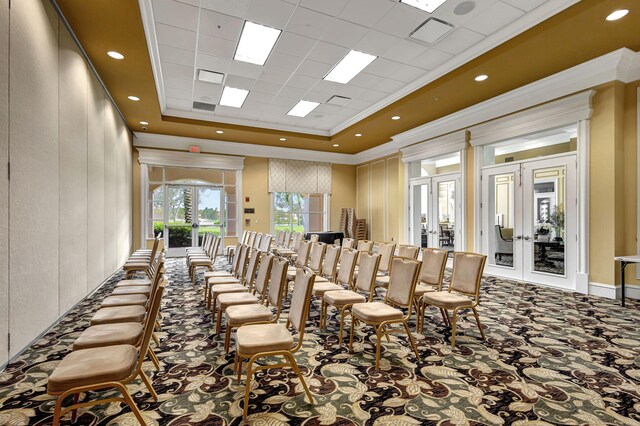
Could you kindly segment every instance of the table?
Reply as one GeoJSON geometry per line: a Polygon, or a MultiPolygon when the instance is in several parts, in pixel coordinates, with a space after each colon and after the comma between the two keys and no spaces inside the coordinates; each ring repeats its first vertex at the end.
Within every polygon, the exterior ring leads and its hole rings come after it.
{"type": "Polygon", "coordinates": [[[340,231],[328,231],[324,232],[309,232],[304,235],[305,240],[309,240],[312,234],[317,234],[319,237],[319,242],[330,244],[334,244],[335,239],[340,239],[340,245],[342,245],[342,241],[344,237],[344,233],[340,231]]]}
{"type": "Polygon", "coordinates": [[[634,255],[630,256],[618,256],[614,257],[614,261],[619,261],[621,264],[621,301],[623,308],[625,305],[625,270],[627,265],[631,263],[636,263],[634,264],[640,263],[640,255],[634,255]]]}
{"type": "Polygon", "coordinates": [[[547,249],[562,249],[564,252],[564,242],[552,241],[546,241],[534,240],[534,245],[540,248],[540,254],[539,261],[547,266],[554,266],[553,262],[549,261],[547,254],[547,249]]]}

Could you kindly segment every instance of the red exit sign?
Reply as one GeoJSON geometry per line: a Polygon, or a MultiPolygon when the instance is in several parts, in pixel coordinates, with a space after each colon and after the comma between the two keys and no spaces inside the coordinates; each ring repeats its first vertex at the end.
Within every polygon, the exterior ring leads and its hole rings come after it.
{"type": "Polygon", "coordinates": [[[200,146],[196,146],[194,145],[189,147],[189,152],[194,153],[200,153],[200,146]]]}

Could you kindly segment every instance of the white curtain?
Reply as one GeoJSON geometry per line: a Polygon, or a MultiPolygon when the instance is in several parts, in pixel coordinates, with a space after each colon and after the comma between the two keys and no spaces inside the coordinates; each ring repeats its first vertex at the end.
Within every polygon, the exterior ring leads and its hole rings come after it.
{"type": "Polygon", "coordinates": [[[276,159],[269,159],[269,192],[292,192],[316,194],[331,194],[331,164],[314,162],[292,160],[276,159]]]}

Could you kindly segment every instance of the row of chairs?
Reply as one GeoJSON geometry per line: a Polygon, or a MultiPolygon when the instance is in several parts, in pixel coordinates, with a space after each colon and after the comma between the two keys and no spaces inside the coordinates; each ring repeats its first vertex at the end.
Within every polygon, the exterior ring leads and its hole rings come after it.
{"type": "Polygon", "coordinates": [[[70,411],[73,423],[76,419],[77,409],[114,402],[123,402],[127,404],[140,424],[146,424],[144,418],[127,390],[126,385],[140,377],[155,401],[159,399],[153,388],[152,383],[143,370],[143,363],[147,357],[153,362],[156,370],[160,370],[160,364],[150,345],[152,339],[159,344],[155,331],[160,329],[160,314],[161,302],[167,282],[165,271],[165,254],[163,249],[156,257],[156,244],[150,252],[142,250],[133,254],[126,264],[143,263],[139,259],[153,255],[144,271],[146,278],[129,279],[131,273],[127,270],[126,279],[118,282],[110,295],[104,298],[100,307],[92,317],[90,324],[74,342],[71,353],[65,356],[48,378],[47,391],[49,395],[58,396],[54,411],[53,426],[59,425],[61,417],[70,411]],[[106,389],[114,389],[120,391],[121,397],[112,397],[78,402],[81,393],[106,389]],[[73,394],[72,405],[62,408],[63,401],[73,394]]]}
{"type": "MultiPolygon", "coordinates": [[[[240,244],[244,244],[248,246],[252,249],[255,249],[263,251],[269,251],[273,242],[273,236],[269,234],[265,234],[261,233],[244,230],[241,238],[239,241],[240,244]]],[[[235,253],[235,246],[229,246],[226,253],[227,255],[227,259],[230,263],[232,257],[235,253]]]]}

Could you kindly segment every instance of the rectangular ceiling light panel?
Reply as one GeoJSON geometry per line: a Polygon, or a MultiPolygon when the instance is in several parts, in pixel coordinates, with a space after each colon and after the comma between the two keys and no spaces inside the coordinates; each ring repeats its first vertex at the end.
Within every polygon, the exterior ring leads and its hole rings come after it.
{"type": "Polygon", "coordinates": [[[250,94],[248,90],[241,89],[225,86],[223,90],[221,98],[219,104],[225,106],[233,107],[237,108],[241,108],[246,99],[247,95],[250,94]]]}
{"type": "Polygon", "coordinates": [[[454,28],[453,25],[441,20],[434,18],[429,18],[409,35],[412,38],[426,43],[433,44],[454,28]]]}
{"type": "Polygon", "coordinates": [[[299,117],[305,117],[317,107],[320,103],[302,100],[301,99],[287,114],[287,115],[299,117]]]}
{"type": "Polygon", "coordinates": [[[378,57],[376,56],[353,50],[351,50],[324,78],[324,80],[345,84],[349,82],[354,77],[364,69],[378,57]]]}
{"type": "Polygon", "coordinates": [[[443,4],[447,0],[400,0],[400,2],[417,8],[425,11],[429,13],[433,13],[437,8],[443,4]]]}
{"type": "Polygon", "coordinates": [[[245,21],[238,45],[234,55],[234,59],[239,61],[251,63],[259,65],[264,65],[282,31],[277,29],[265,26],[248,21],[245,21]]]}
{"type": "Polygon", "coordinates": [[[217,84],[221,84],[225,75],[222,73],[210,71],[209,70],[199,69],[198,72],[198,80],[205,82],[217,84]]]}

